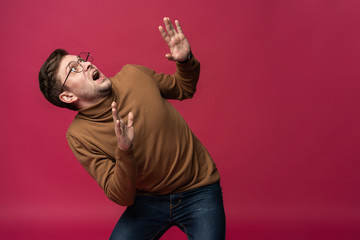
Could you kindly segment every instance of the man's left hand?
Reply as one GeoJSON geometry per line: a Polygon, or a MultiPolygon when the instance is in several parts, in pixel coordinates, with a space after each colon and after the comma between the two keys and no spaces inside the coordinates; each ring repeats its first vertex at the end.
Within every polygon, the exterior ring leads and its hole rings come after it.
{"type": "Polygon", "coordinates": [[[168,45],[170,49],[170,53],[166,53],[165,57],[172,61],[176,61],[180,62],[184,61],[188,58],[191,49],[188,41],[183,33],[179,23],[177,19],[176,21],[175,19],[176,31],[172,24],[169,18],[165,16],[164,21],[164,22],[166,30],[161,26],[159,26],[159,30],[163,38],[168,45]]]}

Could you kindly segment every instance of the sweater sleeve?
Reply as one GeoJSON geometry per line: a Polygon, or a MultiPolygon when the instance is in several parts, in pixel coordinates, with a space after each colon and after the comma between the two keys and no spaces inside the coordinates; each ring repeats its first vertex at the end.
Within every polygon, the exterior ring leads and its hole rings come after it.
{"type": "Polygon", "coordinates": [[[193,57],[189,62],[185,63],[176,63],[177,69],[175,73],[171,75],[169,74],[158,73],[148,68],[141,66],[137,66],[139,69],[156,81],[161,93],[164,98],[169,99],[174,99],[181,100],[188,99],[192,98],[196,91],[197,81],[198,83],[200,72],[200,64],[198,60],[193,57]]]}
{"type": "Polygon", "coordinates": [[[136,192],[137,170],[136,161],[134,157],[133,150],[127,150],[127,151],[117,148],[115,156],[115,162],[99,151],[97,151],[90,146],[87,146],[79,141],[78,139],[72,136],[67,136],[69,145],[79,162],[99,185],[104,191],[107,197],[114,202],[123,206],[129,206],[133,204],[136,192]]]}

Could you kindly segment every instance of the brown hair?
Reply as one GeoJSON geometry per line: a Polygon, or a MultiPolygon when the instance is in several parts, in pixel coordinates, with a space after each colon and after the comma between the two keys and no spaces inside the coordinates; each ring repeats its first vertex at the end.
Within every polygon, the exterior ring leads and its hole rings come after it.
{"type": "Polygon", "coordinates": [[[59,98],[61,91],[61,86],[62,86],[61,82],[57,77],[59,66],[61,61],[64,56],[68,55],[67,51],[63,49],[57,49],[52,52],[48,58],[44,63],[41,68],[39,74],[39,83],[40,89],[45,98],[51,103],[56,106],[64,108],[67,108],[71,110],[77,110],[76,107],[71,104],[66,103],[62,102],[59,98]]]}

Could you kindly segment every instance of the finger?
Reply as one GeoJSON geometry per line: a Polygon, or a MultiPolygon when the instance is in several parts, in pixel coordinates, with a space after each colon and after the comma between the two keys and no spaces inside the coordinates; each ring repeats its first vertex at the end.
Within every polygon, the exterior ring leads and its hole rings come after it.
{"type": "Polygon", "coordinates": [[[172,60],[172,55],[169,53],[164,56],[169,60],[172,60]]]}
{"type": "Polygon", "coordinates": [[[134,119],[134,116],[132,112],[129,112],[128,117],[128,122],[127,126],[128,128],[132,127],[134,119]]]}
{"type": "Polygon", "coordinates": [[[166,42],[168,45],[170,42],[170,38],[167,34],[166,32],[162,26],[159,26],[159,30],[163,38],[166,42]]]}
{"type": "Polygon", "coordinates": [[[179,34],[183,34],[181,27],[178,20],[175,20],[175,24],[177,29],[177,31],[179,34]]]}
{"type": "Polygon", "coordinates": [[[116,104],[114,101],[111,105],[112,109],[112,115],[114,122],[118,120],[122,123],[123,123],[122,119],[121,119],[119,114],[116,108],[116,104]]]}
{"type": "Polygon", "coordinates": [[[121,136],[123,131],[121,127],[121,124],[119,120],[116,120],[115,123],[115,132],[117,136],[121,136]]]}
{"type": "Polygon", "coordinates": [[[113,108],[112,110],[112,114],[114,122],[117,121],[119,121],[121,124],[123,122],[118,113],[116,110],[116,109],[113,108]]]}
{"type": "Polygon", "coordinates": [[[169,18],[165,17],[167,18],[164,18],[164,21],[165,27],[169,36],[170,37],[174,36],[176,32],[175,31],[173,26],[169,18]]]}
{"type": "Polygon", "coordinates": [[[116,109],[116,103],[114,102],[113,101],[111,105],[112,111],[112,115],[114,122],[115,123],[118,119],[119,121],[119,116],[116,109]]]}

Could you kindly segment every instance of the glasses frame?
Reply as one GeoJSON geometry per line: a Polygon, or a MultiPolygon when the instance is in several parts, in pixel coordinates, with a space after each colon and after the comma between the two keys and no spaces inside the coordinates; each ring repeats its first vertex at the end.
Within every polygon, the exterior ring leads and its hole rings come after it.
{"type": "Polygon", "coordinates": [[[69,72],[66,77],[62,85],[60,93],[62,93],[64,91],[64,87],[66,82],[67,81],[69,76],[71,72],[81,73],[84,69],[84,68],[81,63],[84,62],[92,62],[93,60],[93,56],[89,53],[91,52],[81,52],[78,56],[78,60],[76,61],[71,61],[68,65],[68,66],[70,69],[69,72]],[[74,68],[70,68],[70,66],[73,62],[77,62],[81,67],[81,71],[78,71],[74,68]],[[86,59],[82,58],[86,56],[86,59]]]}

